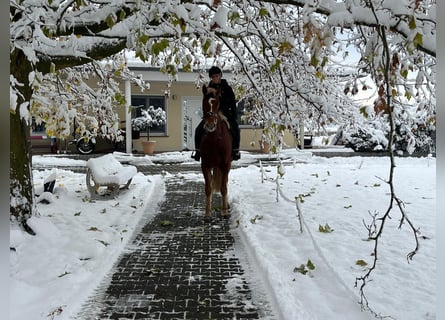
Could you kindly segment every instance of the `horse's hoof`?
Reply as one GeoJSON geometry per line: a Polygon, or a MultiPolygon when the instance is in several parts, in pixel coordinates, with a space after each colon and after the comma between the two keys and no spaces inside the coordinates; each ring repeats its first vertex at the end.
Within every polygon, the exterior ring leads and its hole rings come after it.
{"type": "Polygon", "coordinates": [[[230,214],[225,214],[221,216],[222,218],[227,220],[228,219],[230,218],[230,214]]]}
{"type": "Polygon", "coordinates": [[[212,218],[211,220],[211,216],[204,216],[204,222],[211,222],[212,218]]]}

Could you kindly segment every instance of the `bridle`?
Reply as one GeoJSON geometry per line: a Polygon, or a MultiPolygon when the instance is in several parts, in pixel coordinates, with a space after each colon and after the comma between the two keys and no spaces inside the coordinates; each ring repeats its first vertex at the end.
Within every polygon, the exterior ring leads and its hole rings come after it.
{"type": "Polygon", "coordinates": [[[210,110],[209,111],[205,113],[204,118],[205,119],[204,128],[207,132],[212,132],[216,130],[217,125],[219,116],[218,114],[219,110],[213,111],[215,106],[218,110],[219,108],[219,103],[218,98],[210,97],[207,102],[210,106],[210,110]]]}

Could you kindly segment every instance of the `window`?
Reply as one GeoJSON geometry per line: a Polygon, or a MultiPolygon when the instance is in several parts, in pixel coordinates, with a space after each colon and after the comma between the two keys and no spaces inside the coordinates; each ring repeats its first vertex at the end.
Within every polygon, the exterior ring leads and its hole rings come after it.
{"type": "Polygon", "coordinates": [[[237,103],[237,121],[240,126],[247,127],[257,127],[257,126],[246,119],[245,116],[248,113],[252,110],[252,105],[251,107],[252,102],[245,99],[241,100],[237,103]]]}
{"type": "MultiPolygon", "coordinates": [[[[132,119],[141,116],[141,109],[146,109],[151,105],[155,108],[161,107],[166,112],[165,101],[165,96],[132,96],[131,100],[132,110],[132,119]]],[[[155,125],[150,128],[150,135],[159,136],[166,135],[166,125],[164,124],[162,125],[155,125]]],[[[146,134],[146,129],[142,129],[141,132],[142,135],[146,134]]]]}
{"type": "Polygon", "coordinates": [[[34,117],[32,117],[31,131],[31,135],[46,135],[46,131],[45,124],[46,123],[42,122],[39,124],[36,122],[34,117]]]}

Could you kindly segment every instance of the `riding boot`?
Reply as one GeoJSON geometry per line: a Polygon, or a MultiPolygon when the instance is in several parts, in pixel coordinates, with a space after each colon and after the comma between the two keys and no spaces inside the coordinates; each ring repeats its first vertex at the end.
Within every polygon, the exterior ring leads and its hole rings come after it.
{"type": "Polygon", "coordinates": [[[232,160],[235,161],[240,159],[240,154],[239,149],[233,149],[232,152],[232,160]]]}
{"type": "Polygon", "coordinates": [[[240,144],[240,130],[236,120],[233,120],[231,123],[231,131],[233,139],[232,144],[232,157],[233,161],[239,160],[240,158],[240,150],[239,152],[240,144]]]}
{"type": "Polygon", "coordinates": [[[196,161],[200,161],[200,146],[203,133],[203,131],[204,121],[201,121],[195,130],[195,152],[190,156],[196,161]]]}
{"type": "Polygon", "coordinates": [[[200,161],[200,151],[201,150],[197,149],[193,152],[195,153],[192,153],[191,158],[192,158],[196,161],[200,161]]]}

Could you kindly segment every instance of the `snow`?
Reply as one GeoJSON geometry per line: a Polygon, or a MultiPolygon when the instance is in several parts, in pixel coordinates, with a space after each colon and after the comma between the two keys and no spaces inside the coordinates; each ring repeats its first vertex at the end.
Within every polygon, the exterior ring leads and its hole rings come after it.
{"type": "MultiPolygon", "coordinates": [[[[329,158],[314,156],[311,151],[283,150],[281,167],[274,161],[258,161],[259,155],[242,151],[242,158],[237,164],[244,163],[244,167],[231,170],[229,190],[232,229],[253,272],[248,272],[248,280],[254,284],[262,280],[268,297],[275,307],[278,319],[292,320],[325,319],[375,319],[371,314],[360,310],[358,289],[354,287],[355,278],[363,274],[365,268],[355,264],[358,259],[371,263],[372,242],[365,240],[368,234],[362,222],[370,223],[370,213],[384,214],[389,202],[389,189],[383,180],[388,179],[389,159],[382,157],[339,157],[329,158]],[[315,267],[304,275],[296,270],[302,265],[307,266],[309,259],[315,267]],[[329,233],[319,232],[319,225],[334,229],[329,233]],[[278,166],[285,174],[277,179],[278,166]],[[301,233],[298,212],[302,218],[301,233]],[[277,201],[277,185],[281,191],[277,201]],[[305,201],[294,202],[297,197],[305,201]]],[[[165,196],[164,180],[170,175],[135,175],[128,191],[122,191],[115,200],[90,202],[83,173],[74,173],[72,166],[86,166],[85,161],[68,159],[61,156],[33,156],[33,164],[49,168],[41,171],[33,170],[36,194],[42,196],[44,179],[55,172],[57,177],[54,193],[46,197],[50,204],[37,203],[40,214],[31,218],[28,223],[37,232],[37,236],[31,236],[12,226],[10,232],[10,246],[16,249],[10,253],[10,297],[21,297],[10,301],[11,320],[68,319],[74,315],[104,277],[139,227],[140,219],[149,219],[156,214],[156,206],[165,196]]],[[[371,307],[379,313],[403,320],[436,319],[436,206],[436,159],[431,157],[418,158],[396,158],[395,181],[396,194],[402,200],[407,214],[420,231],[420,250],[411,263],[407,262],[406,255],[415,245],[407,224],[398,229],[400,213],[395,209],[386,227],[380,244],[377,270],[373,273],[365,291],[371,307]]],[[[190,162],[190,152],[171,152],[151,156],[137,157],[120,153],[113,153],[115,158],[130,164],[143,163],[150,164],[154,161],[190,162]]],[[[183,173],[185,179],[203,181],[202,173],[183,173]]],[[[239,284],[240,279],[234,277],[226,286],[228,294],[239,284]]]]}

